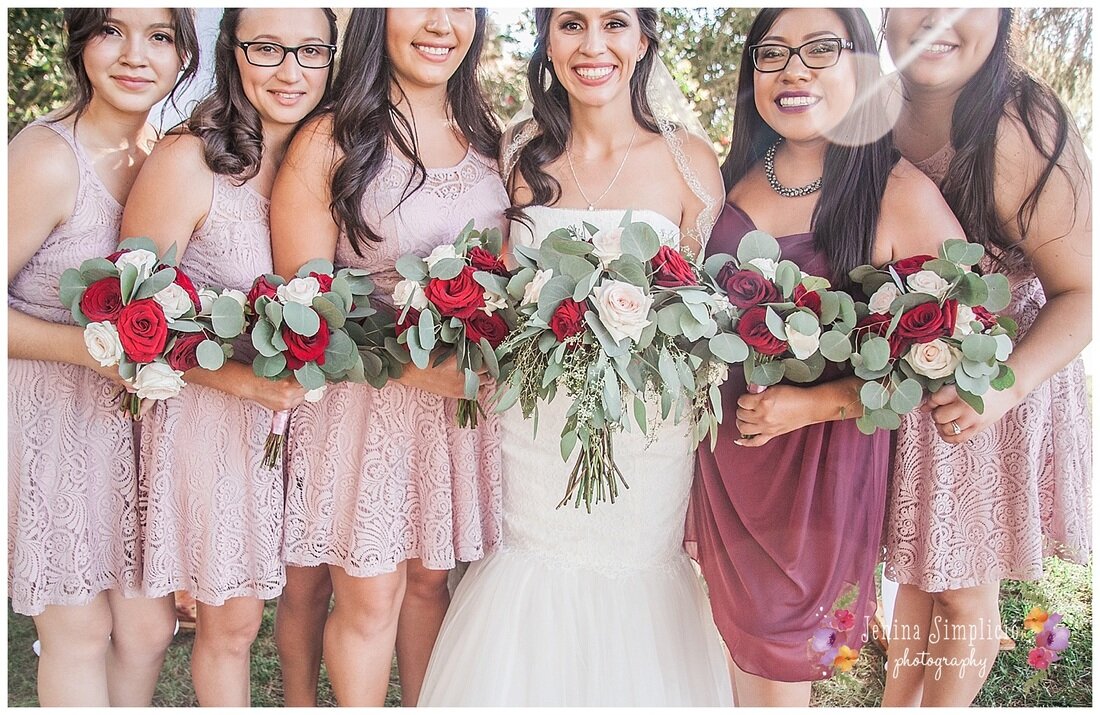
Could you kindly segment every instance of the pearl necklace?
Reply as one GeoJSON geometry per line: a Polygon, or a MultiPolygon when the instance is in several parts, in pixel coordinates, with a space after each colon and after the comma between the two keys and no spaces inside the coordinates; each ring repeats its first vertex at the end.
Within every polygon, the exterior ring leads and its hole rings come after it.
{"type": "Polygon", "coordinates": [[[766,151],[763,161],[763,166],[766,178],[772,189],[778,194],[785,197],[800,197],[812,194],[820,190],[822,181],[821,177],[801,187],[793,188],[785,186],[779,182],[775,172],[775,154],[783,140],[781,138],[766,151]]]}
{"type": "Polygon", "coordinates": [[[569,148],[566,149],[568,163],[574,182],[587,205],[587,211],[595,211],[595,205],[601,201],[610,190],[619,177],[624,167],[637,134],[637,125],[635,125],[634,131],[623,158],[615,174],[606,188],[594,201],[589,199],[578,181],[573,162],[569,148]]]}

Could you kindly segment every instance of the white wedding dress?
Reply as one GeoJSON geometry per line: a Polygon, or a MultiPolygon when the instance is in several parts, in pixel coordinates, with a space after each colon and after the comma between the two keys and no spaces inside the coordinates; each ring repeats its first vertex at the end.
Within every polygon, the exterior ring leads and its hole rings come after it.
{"type": "MultiPolygon", "coordinates": [[[[558,509],[573,460],[562,462],[558,440],[571,399],[562,393],[550,404],[539,404],[539,431],[532,436],[533,421],[524,419],[518,404],[502,416],[504,549],[472,565],[457,587],[433,652],[419,703],[434,706],[711,706],[733,704],[725,658],[702,585],[681,543],[695,460],[688,423],[662,423],[648,442],[638,429],[614,434],[614,455],[630,489],[622,489],[614,504],[601,502],[589,513],[571,503],[558,509]]],[[[512,241],[534,246],[553,229],[587,222],[602,230],[616,227],[623,218],[624,211],[589,211],[535,206],[527,209],[535,228],[513,223],[512,241]]],[[[635,210],[632,220],[649,222],[666,244],[676,245],[680,229],[669,219],[652,211],[635,210]]]]}

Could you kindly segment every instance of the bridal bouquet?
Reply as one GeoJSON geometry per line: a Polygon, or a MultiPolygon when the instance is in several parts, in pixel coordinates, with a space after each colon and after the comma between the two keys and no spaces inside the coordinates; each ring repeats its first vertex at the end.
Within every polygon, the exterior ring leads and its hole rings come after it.
{"type": "Polygon", "coordinates": [[[498,350],[503,376],[496,398],[499,412],[519,402],[525,417],[537,416],[537,402],[553,400],[560,386],[573,399],[561,436],[560,451],[564,461],[580,446],[560,507],[574,497],[590,511],[593,503],[617,498],[619,486],[629,487],[614,460],[612,433],[630,427],[624,404],[632,396],[633,419],[644,434],[648,427],[646,395],[659,396],[661,417],[679,420],[692,409],[701,391],[721,407],[717,390],[707,389],[723,378],[723,367],[688,351],[695,343],[709,341],[714,353],[726,353],[725,343],[718,338],[724,307],[700,288],[696,270],[678,252],[663,246],[649,224],[632,222],[628,212],[619,228],[602,232],[589,225],[555,230],[537,248],[515,247],[520,268],[507,284],[507,292],[518,305],[518,326],[498,350]]]}
{"type": "Polygon", "coordinates": [[[465,398],[459,401],[456,418],[460,427],[477,427],[478,415],[484,413],[477,401],[481,370],[487,370],[492,377],[498,378],[498,364],[495,351],[515,323],[514,311],[508,298],[508,271],[501,259],[502,235],[499,229],[475,230],[470,220],[453,243],[437,247],[425,258],[411,254],[403,256],[396,262],[396,269],[404,278],[396,284],[393,294],[394,304],[399,313],[396,329],[398,344],[405,347],[412,362],[421,369],[426,368],[433,350],[438,346],[446,347],[434,358],[437,365],[453,352],[456,356],[458,370],[465,374],[465,398]]]}
{"type": "Polygon", "coordinates": [[[108,257],[85,260],[79,268],[69,268],[61,275],[59,291],[62,303],[69,307],[78,325],[84,326],[84,341],[90,354],[102,367],[117,367],[119,375],[130,387],[119,394],[121,409],[139,420],[142,399],[163,400],[177,395],[184,386],[183,373],[197,366],[216,371],[233,352],[229,342],[243,330],[243,306],[231,297],[220,297],[211,302],[211,310],[204,313],[199,295],[188,276],[174,265],[176,249],[174,245],[158,258],[156,246],[149,238],[128,238],[108,257]]]}
{"type": "MultiPolygon", "coordinates": [[[[247,298],[252,320],[251,341],[257,352],[252,364],[255,375],[275,380],[293,375],[300,385],[308,390],[306,399],[314,402],[321,400],[326,383],[345,381],[365,382],[364,363],[356,343],[349,333],[352,320],[369,316],[373,313],[369,298],[375,287],[365,270],[345,268],[335,271],[330,261],[315,259],[303,265],[288,283],[273,273],[256,278],[247,298]]],[[[272,427],[265,448],[264,468],[274,468],[279,462],[285,440],[285,430],[289,415],[287,411],[274,413],[272,427]]]]}
{"type": "Polygon", "coordinates": [[[1011,353],[1017,326],[1011,318],[994,315],[1009,304],[1010,292],[1006,276],[999,274],[978,275],[970,270],[984,256],[983,246],[956,239],[944,242],[937,257],[923,255],[902,259],[879,269],[866,265],[852,270],[851,277],[870,298],[866,303],[857,303],[858,320],[849,342],[850,360],[856,375],[866,381],[859,394],[866,413],[856,421],[861,431],[870,434],[877,428],[894,430],[900,426],[900,416],[916,408],[924,396],[947,384],[955,384],[960,397],[979,413],[983,411],[982,397],[990,388],[1002,390],[1014,384],[1014,373],[1005,363],[1011,353]]]}

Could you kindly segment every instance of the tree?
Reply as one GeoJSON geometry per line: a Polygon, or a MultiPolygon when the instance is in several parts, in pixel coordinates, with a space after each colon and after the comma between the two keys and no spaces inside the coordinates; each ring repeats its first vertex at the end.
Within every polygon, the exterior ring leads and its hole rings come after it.
{"type": "Polygon", "coordinates": [[[1017,24],[1019,28],[1021,57],[1025,64],[1048,82],[1068,106],[1083,134],[1087,137],[1091,131],[1092,117],[1092,64],[1091,60],[1092,40],[1092,10],[1088,8],[1064,8],[1027,8],[1017,10],[1017,24]]]}
{"type": "Polygon", "coordinates": [[[62,105],[67,97],[67,85],[62,57],[64,49],[63,16],[60,8],[10,8],[8,12],[8,135],[9,141],[30,121],[62,105]]]}

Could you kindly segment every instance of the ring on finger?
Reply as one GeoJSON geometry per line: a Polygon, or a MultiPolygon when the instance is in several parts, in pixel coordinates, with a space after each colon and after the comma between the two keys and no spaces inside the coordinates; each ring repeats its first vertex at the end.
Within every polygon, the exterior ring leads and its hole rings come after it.
{"type": "Polygon", "coordinates": [[[962,430],[956,421],[952,420],[950,423],[952,434],[956,436],[960,434],[962,430]]]}

